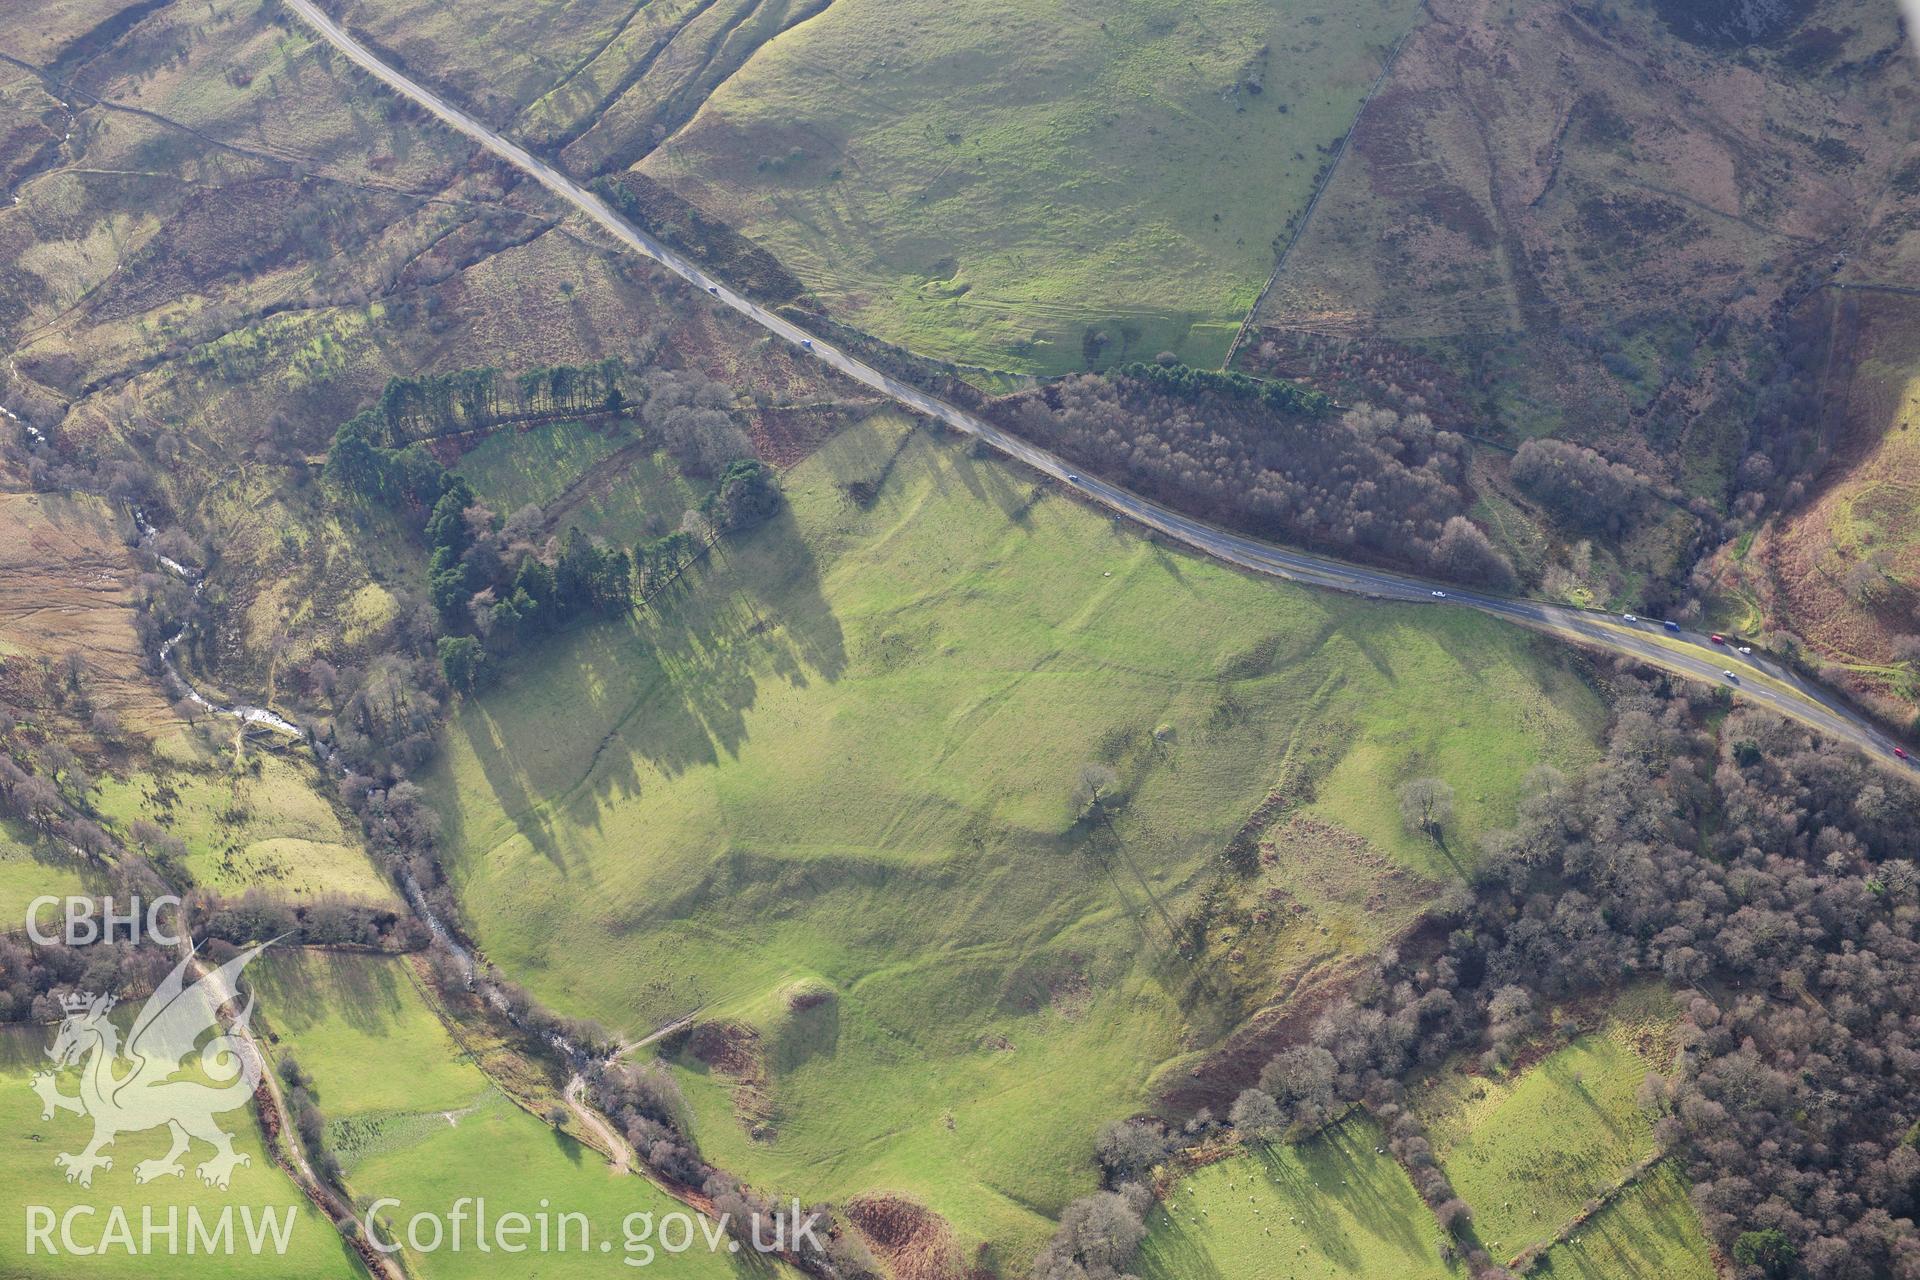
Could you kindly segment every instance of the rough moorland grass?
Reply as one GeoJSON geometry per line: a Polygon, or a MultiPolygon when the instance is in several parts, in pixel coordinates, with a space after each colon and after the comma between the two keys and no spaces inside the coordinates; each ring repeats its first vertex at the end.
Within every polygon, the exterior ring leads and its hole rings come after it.
{"type": "MultiPolygon", "coordinates": [[[[212,1153],[200,1143],[183,1160],[186,1175],[135,1185],[134,1164],[164,1155],[169,1141],[163,1128],[122,1135],[110,1149],[113,1169],[96,1172],[91,1189],[67,1183],[54,1163],[55,1153],[80,1151],[92,1133],[91,1121],[64,1111],[43,1122],[40,1101],[29,1085],[32,1075],[48,1066],[43,1050],[52,1042],[52,1027],[0,1027],[0,1208],[0,1273],[10,1278],[70,1280],[77,1276],[124,1277],[247,1277],[270,1275],[295,1280],[331,1280],[364,1274],[326,1217],[313,1208],[265,1154],[250,1110],[242,1107],[219,1118],[235,1139],[235,1150],[251,1156],[251,1165],[235,1169],[227,1192],[208,1187],[196,1177],[193,1167],[212,1153]],[[143,1208],[163,1225],[171,1208],[181,1214],[180,1254],[168,1255],[163,1237],[156,1237],[159,1252],[134,1253],[117,1248],[83,1258],[26,1254],[26,1209],[30,1205],[48,1206],[58,1215],[75,1206],[93,1206],[95,1215],[74,1220],[78,1244],[98,1243],[114,1206],[125,1212],[139,1242],[143,1208]],[[295,1211],[286,1254],[253,1255],[240,1245],[234,1254],[186,1255],[186,1210],[193,1205],[210,1225],[223,1209],[233,1207],[235,1237],[241,1237],[240,1209],[295,1211]]],[[[76,1090],[70,1072],[62,1090],[70,1095],[76,1090]]]]}
{"type": "MultiPolygon", "coordinates": [[[[1170,552],[994,463],[884,417],[842,434],[787,476],[790,511],[734,540],[687,587],[631,620],[570,632],[458,710],[430,786],[447,819],[445,843],[469,924],[492,959],[554,1006],[639,1032],[698,1006],[758,1031],[767,1068],[758,1079],[719,1078],[683,1055],[705,1149],[756,1182],[825,1197],[895,1189],[949,1214],[964,1238],[1031,1247],[1050,1229],[1047,1216],[1092,1183],[1082,1154],[1099,1123],[1135,1110],[1182,1052],[1212,1043],[1247,1012],[1208,954],[1183,958],[1173,931],[1223,871],[1222,849],[1275,787],[1299,801],[1352,750],[1366,755],[1339,777],[1355,805],[1336,818],[1366,826],[1405,776],[1434,773],[1463,780],[1457,855],[1488,825],[1509,820],[1519,778],[1535,760],[1576,761],[1590,752],[1598,701],[1535,640],[1479,619],[1303,592],[1170,552]],[[1086,763],[1110,767],[1121,800],[1107,825],[1076,821],[1075,787],[1086,763]],[[829,998],[791,1021],[793,984],[816,984],[829,998]]],[[[1385,847],[1430,866],[1425,845],[1387,830],[1385,847]]]]}
{"type": "MultiPolygon", "coordinates": [[[[345,8],[349,24],[402,55],[415,73],[448,88],[496,122],[563,83],[628,26],[645,26],[652,6],[634,4],[632,0],[586,0],[559,6],[514,4],[503,0],[482,0],[453,11],[427,0],[357,0],[345,8]]],[[[627,49],[630,63],[642,50],[627,49]]]]}
{"type": "Polygon", "coordinates": [[[1664,1069],[1671,1052],[1672,1003],[1663,991],[1643,990],[1625,996],[1601,1031],[1579,1037],[1513,1077],[1498,1079],[1453,1073],[1420,1096],[1416,1105],[1428,1121],[1434,1153],[1461,1198],[1473,1208],[1476,1233],[1496,1257],[1510,1257],[1554,1237],[1591,1199],[1607,1191],[1653,1150],[1651,1123],[1635,1096],[1647,1073],[1664,1069]]]}
{"type": "Polygon", "coordinates": [[[768,44],[712,96],[695,120],[642,162],[646,171],[766,246],[846,320],[922,353],[1001,368],[1050,373],[1080,368],[1088,329],[1107,333],[1095,361],[1148,358],[1168,348],[1195,364],[1216,364],[1274,264],[1274,243],[1304,206],[1333,143],[1344,134],[1385,50],[1413,20],[1406,1],[1212,0],[1197,5],[1138,0],[1092,6],[1000,0],[957,6],[926,0],[841,0],[768,44]]]}
{"type": "Polygon", "coordinates": [[[1392,1156],[1378,1153],[1385,1142],[1376,1124],[1357,1115],[1300,1144],[1255,1148],[1243,1155],[1206,1166],[1178,1182],[1149,1220],[1149,1234],[1133,1267],[1147,1280],[1376,1280],[1420,1280],[1464,1274],[1460,1267],[1442,1262],[1443,1233],[1392,1156]]]}
{"type": "Polygon", "coordinates": [[[1567,1240],[1549,1249],[1532,1275],[1563,1280],[1709,1280],[1720,1274],[1682,1174],[1668,1161],[1664,1161],[1580,1227],[1567,1240]]]}
{"type": "MultiPolygon", "coordinates": [[[[60,849],[55,843],[12,819],[0,819],[0,934],[25,929],[28,906],[35,899],[44,895],[65,896],[98,891],[105,884],[105,876],[60,849]]],[[[56,913],[50,912],[44,919],[49,928],[56,913]]]]}
{"type": "MultiPolygon", "coordinates": [[[[342,1159],[350,1191],[363,1213],[378,1198],[399,1199],[401,1207],[381,1210],[386,1239],[403,1241],[407,1222],[417,1212],[447,1215],[461,1197],[484,1198],[490,1218],[511,1212],[585,1212],[593,1225],[592,1251],[529,1253],[518,1259],[526,1274],[561,1277],[605,1273],[611,1263],[594,1242],[605,1237],[622,1250],[621,1223],[632,1212],[662,1214],[678,1207],[664,1193],[637,1176],[613,1177],[603,1157],[531,1116],[495,1088],[430,1007],[403,958],[290,951],[266,956],[250,970],[280,1059],[296,1056],[328,1121],[328,1145],[342,1159]]],[[[464,1249],[406,1253],[409,1265],[428,1278],[500,1274],[501,1255],[478,1253],[469,1228],[464,1249]]],[[[646,1270],[691,1277],[780,1274],[714,1257],[703,1247],[682,1257],[661,1256],[646,1270]]]]}
{"type": "Polygon", "coordinates": [[[254,888],[289,897],[337,894],[372,901],[394,900],[394,891],[377,873],[356,834],[350,833],[317,788],[321,784],[308,765],[264,753],[251,754],[240,771],[223,770],[224,757],[203,753],[191,766],[157,764],[158,772],[138,771],[125,780],[103,779],[98,792],[99,810],[121,829],[141,817],[155,822],[187,843],[187,869],[196,885],[231,894],[254,888]]]}
{"type": "MultiPolygon", "coordinates": [[[[1920,325],[1909,325],[1891,358],[1862,358],[1852,384],[1853,411],[1865,429],[1881,432],[1877,442],[1838,480],[1804,508],[1765,531],[1758,544],[1761,553],[1730,565],[1749,594],[1759,596],[1767,612],[1754,621],[1800,633],[1818,650],[1847,664],[1891,664],[1897,634],[1909,628],[1893,605],[1920,580],[1920,442],[1920,325]]],[[[1862,682],[1899,691],[1903,682],[1865,675],[1862,682]]],[[[1878,343],[1892,346],[1894,339],[1875,333],[1878,343]]]]}
{"type": "MultiPolygon", "coordinates": [[[[134,625],[133,591],[140,572],[116,525],[123,517],[97,497],[0,491],[0,660],[21,673],[43,662],[54,668],[71,651],[82,655],[85,687],[91,708],[113,711],[131,733],[165,733],[178,725],[154,681],[142,669],[143,657],[134,625]]],[[[58,734],[64,715],[47,707],[40,728],[58,734]]]]}

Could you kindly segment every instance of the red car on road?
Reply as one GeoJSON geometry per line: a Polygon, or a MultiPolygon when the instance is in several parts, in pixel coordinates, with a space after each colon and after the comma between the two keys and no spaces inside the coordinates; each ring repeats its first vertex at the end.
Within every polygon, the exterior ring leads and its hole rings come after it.
{"type": "Polygon", "coordinates": [[[1710,642],[1717,644],[1725,644],[1725,639],[1723,635],[1718,633],[1710,634],[1710,642]]]}

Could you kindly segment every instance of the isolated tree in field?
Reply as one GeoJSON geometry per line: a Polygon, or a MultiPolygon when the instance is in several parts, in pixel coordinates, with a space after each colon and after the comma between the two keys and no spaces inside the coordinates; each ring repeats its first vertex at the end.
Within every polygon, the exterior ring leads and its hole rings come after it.
{"type": "Polygon", "coordinates": [[[1443,830],[1453,817],[1454,789],[1443,780],[1429,777],[1413,779],[1402,786],[1400,793],[1401,814],[1408,830],[1421,832],[1437,843],[1443,830]]]}
{"type": "Polygon", "coordinates": [[[1111,767],[1097,763],[1086,763],[1080,769],[1075,783],[1074,798],[1081,816],[1104,818],[1116,800],[1119,784],[1118,775],[1111,767]]]}

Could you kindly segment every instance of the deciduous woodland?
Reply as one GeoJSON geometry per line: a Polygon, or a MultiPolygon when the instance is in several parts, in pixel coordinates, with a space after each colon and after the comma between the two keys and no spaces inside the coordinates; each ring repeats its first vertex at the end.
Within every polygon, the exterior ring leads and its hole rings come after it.
{"type": "MultiPolygon", "coordinates": [[[[1544,767],[1533,776],[1515,828],[1494,832],[1458,905],[1438,916],[1431,943],[1387,953],[1313,1023],[1301,1043],[1276,1055],[1235,1099],[1228,1120],[1248,1143],[1300,1140],[1355,1104],[1375,1114],[1420,1191],[1476,1276],[1510,1274],[1475,1237],[1472,1207],[1457,1196],[1406,1099],[1410,1083],[1464,1054],[1490,1075],[1508,1071],[1546,1035],[1545,1010],[1650,978],[1680,993],[1681,1051],[1667,1074],[1648,1073],[1637,1101],[1654,1117],[1658,1147],[1683,1163],[1706,1227],[1725,1254],[1761,1274],[1836,1277],[1920,1274],[1920,1242],[1912,1225],[1919,1188],[1920,870],[1909,856],[1920,791],[1778,719],[1726,709],[1724,699],[1620,670],[1604,759],[1571,776],[1544,767]]],[[[1197,1132],[1132,1121],[1104,1133],[1095,1153],[1113,1189],[1075,1207],[1035,1271],[1043,1280],[1119,1274],[1144,1233],[1145,1181],[1197,1132]]]]}

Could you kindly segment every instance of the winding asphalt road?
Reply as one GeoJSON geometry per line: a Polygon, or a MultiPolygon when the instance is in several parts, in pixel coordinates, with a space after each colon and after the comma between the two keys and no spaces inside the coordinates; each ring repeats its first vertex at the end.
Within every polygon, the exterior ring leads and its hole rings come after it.
{"type": "Polygon", "coordinates": [[[1077,473],[1064,460],[960,408],[879,371],[740,294],[685,257],[632,225],[592,192],[379,59],[309,0],[286,0],[290,8],[355,65],[565,200],[624,246],[655,261],[739,313],[851,379],[989,445],[1098,504],[1218,560],[1275,578],[1378,599],[1474,609],[1576,643],[1626,656],[1694,680],[1736,687],[1743,698],[1854,746],[1892,767],[1902,767],[1890,737],[1827,689],[1761,657],[1736,654],[1702,635],[1553,604],[1453,589],[1431,581],[1274,545],[1195,520],[1114,484],[1077,473]]]}

